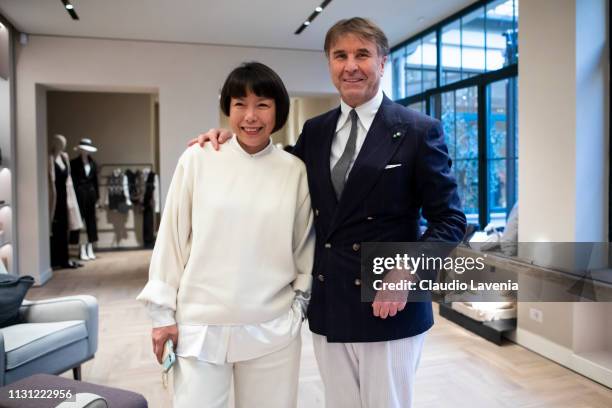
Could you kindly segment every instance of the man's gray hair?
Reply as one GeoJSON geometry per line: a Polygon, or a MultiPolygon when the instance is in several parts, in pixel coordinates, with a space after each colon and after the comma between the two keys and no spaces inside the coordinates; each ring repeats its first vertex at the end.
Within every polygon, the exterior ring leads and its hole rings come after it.
{"type": "Polygon", "coordinates": [[[330,50],[340,37],[349,34],[353,34],[365,40],[374,42],[377,46],[379,56],[387,56],[389,53],[389,45],[387,37],[379,27],[371,21],[367,19],[359,17],[352,17],[354,18],[340,20],[329,29],[325,38],[324,49],[328,58],[330,50]]]}

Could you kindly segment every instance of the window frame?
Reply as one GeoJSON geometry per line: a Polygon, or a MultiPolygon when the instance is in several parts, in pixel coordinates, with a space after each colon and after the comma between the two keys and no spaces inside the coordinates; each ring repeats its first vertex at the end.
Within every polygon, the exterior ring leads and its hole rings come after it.
{"type": "MultiPolygon", "coordinates": [[[[488,188],[489,180],[488,134],[490,98],[489,87],[492,83],[507,79],[518,82],[518,55],[512,63],[494,71],[487,71],[486,52],[487,24],[484,24],[485,51],[485,72],[447,84],[442,85],[443,62],[442,57],[442,31],[444,27],[458,20],[462,24],[462,18],[483,7],[486,15],[487,5],[497,0],[479,0],[411,37],[392,47],[391,54],[412,43],[419,42],[433,34],[436,38],[436,51],[437,55],[436,68],[436,87],[424,91],[418,94],[403,98],[395,101],[405,106],[424,101],[426,114],[440,119],[441,113],[441,94],[464,88],[477,87],[478,143],[478,222],[481,229],[490,222],[488,188]],[[432,106],[434,100],[437,106],[432,106]]],[[[513,139],[517,131],[513,113],[517,108],[516,96],[513,91],[508,96],[513,104],[513,112],[507,112],[507,120],[512,131],[513,139]]],[[[507,213],[509,213],[517,198],[518,186],[512,183],[509,189],[509,195],[507,199],[507,213]]],[[[518,171],[513,164],[508,171],[507,179],[514,178],[514,172],[518,171]]],[[[512,18],[514,27],[518,30],[516,13],[512,18]]],[[[394,91],[399,84],[393,83],[394,91]]],[[[463,73],[463,65],[459,71],[463,73]]],[[[518,151],[514,155],[518,159],[518,151]]]]}

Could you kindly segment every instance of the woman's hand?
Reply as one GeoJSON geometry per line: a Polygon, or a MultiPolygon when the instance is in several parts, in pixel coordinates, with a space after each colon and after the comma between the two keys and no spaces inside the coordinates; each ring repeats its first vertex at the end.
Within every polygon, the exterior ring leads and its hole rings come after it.
{"type": "Polygon", "coordinates": [[[152,329],[152,335],[153,351],[156,356],[158,363],[162,364],[162,358],[165,344],[168,339],[172,339],[172,340],[176,348],[178,341],[178,328],[176,324],[173,325],[160,327],[152,329]]]}
{"type": "Polygon", "coordinates": [[[221,128],[211,128],[208,132],[200,134],[196,139],[193,139],[188,142],[188,146],[191,146],[197,142],[202,148],[206,141],[210,141],[212,145],[215,150],[219,150],[219,145],[224,143],[232,137],[232,132],[229,130],[221,128]]]}

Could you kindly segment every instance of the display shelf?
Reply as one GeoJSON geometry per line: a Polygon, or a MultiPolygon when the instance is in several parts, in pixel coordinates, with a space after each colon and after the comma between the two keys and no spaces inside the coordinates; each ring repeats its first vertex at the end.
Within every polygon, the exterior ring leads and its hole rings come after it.
{"type": "Polygon", "coordinates": [[[1,15],[0,19],[5,29],[0,30],[0,47],[3,51],[2,59],[8,58],[7,71],[0,75],[0,120],[0,202],[0,250],[0,258],[5,265],[8,272],[18,273],[17,258],[16,235],[17,231],[15,199],[16,195],[15,170],[15,134],[14,117],[15,89],[14,42],[16,31],[1,15]]]}
{"type": "Polygon", "coordinates": [[[0,206],[0,233],[2,233],[2,237],[0,242],[12,242],[12,209],[9,205],[0,206]]]}
{"type": "Polygon", "coordinates": [[[9,273],[12,273],[13,269],[13,250],[12,245],[9,243],[0,247],[0,261],[3,262],[5,267],[9,273]]]}
{"type": "Polygon", "coordinates": [[[446,303],[440,303],[439,308],[439,315],[480,336],[500,346],[506,338],[516,329],[517,319],[504,319],[488,322],[480,322],[470,318],[452,309],[451,305],[446,303]]]}
{"type": "MultiPolygon", "coordinates": [[[[612,303],[607,300],[612,298],[612,287],[609,283],[609,270],[602,272],[608,278],[591,282],[599,298],[606,301],[576,302],[572,296],[561,310],[558,305],[553,309],[546,303],[541,303],[541,308],[545,313],[557,313],[557,320],[545,319],[535,327],[527,314],[519,312],[517,320],[505,322],[501,320],[486,323],[482,323],[462,315],[451,308],[450,304],[440,305],[440,315],[489,340],[496,342],[504,337],[519,344],[591,379],[612,388],[612,303]],[[558,330],[561,324],[566,330],[558,330]],[[516,330],[510,329],[511,324],[515,326],[516,330]],[[570,338],[560,333],[569,334],[570,338]]],[[[521,278],[544,279],[553,276],[566,282],[573,282],[577,277],[561,271],[531,264],[515,257],[504,257],[499,254],[487,253],[485,264],[500,271],[513,271],[521,278]]],[[[457,247],[457,256],[474,256],[480,254],[475,249],[457,247]]]]}

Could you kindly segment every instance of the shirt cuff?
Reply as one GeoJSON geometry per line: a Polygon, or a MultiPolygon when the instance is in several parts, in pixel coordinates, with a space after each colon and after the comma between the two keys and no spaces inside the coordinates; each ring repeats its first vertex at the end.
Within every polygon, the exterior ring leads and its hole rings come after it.
{"type": "Polygon", "coordinates": [[[140,301],[146,303],[152,303],[166,307],[174,310],[176,307],[176,301],[177,289],[160,280],[149,280],[137,298],[140,301]]]}
{"type": "Polygon", "coordinates": [[[154,328],[169,326],[176,324],[175,316],[175,312],[171,309],[157,304],[148,302],[146,306],[148,310],[150,318],[152,319],[154,328]]]}

